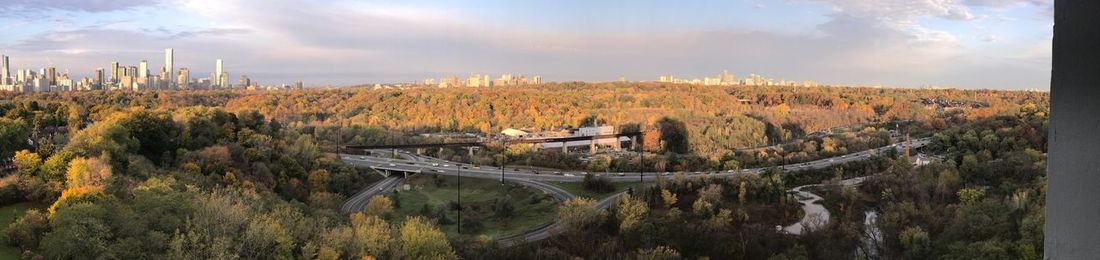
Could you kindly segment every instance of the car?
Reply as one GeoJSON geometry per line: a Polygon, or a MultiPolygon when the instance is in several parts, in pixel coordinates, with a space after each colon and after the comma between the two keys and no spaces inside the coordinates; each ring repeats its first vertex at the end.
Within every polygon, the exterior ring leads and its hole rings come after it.
{"type": "Polygon", "coordinates": [[[563,173],[559,172],[555,172],[557,171],[553,172],[553,174],[560,175],[563,173]]]}
{"type": "Polygon", "coordinates": [[[439,166],[439,163],[432,163],[432,166],[439,166]]]}
{"type": "Polygon", "coordinates": [[[513,168],[513,171],[517,171],[518,173],[519,169],[517,168],[513,168]]]}
{"type": "Polygon", "coordinates": [[[450,167],[450,165],[448,164],[444,164],[443,167],[450,167]]]}
{"type": "Polygon", "coordinates": [[[625,173],[623,172],[619,172],[617,173],[616,174],[616,175],[621,176],[625,176],[625,173]]]}
{"type": "Polygon", "coordinates": [[[463,166],[460,168],[465,169],[469,169],[469,167],[463,166]]]}
{"type": "Polygon", "coordinates": [[[670,175],[670,172],[663,172],[665,173],[661,173],[661,175],[668,176],[666,175],[670,175]]]}
{"type": "Polygon", "coordinates": [[[388,166],[389,166],[393,167],[397,165],[393,163],[389,163],[388,166]]]}
{"type": "Polygon", "coordinates": [[[702,173],[698,171],[697,171],[693,173],[697,175],[700,174],[702,173]]]}
{"type": "Polygon", "coordinates": [[[836,159],[831,159],[831,158],[827,161],[832,162],[836,161],[834,160],[836,159]]]}
{"type": "Polygon", "coordinates": [[[737,171],[733,170],[727,170],[727,173],[734,173],[737,171]]]}
{"type": "Polygon", "coordinates": [[[364,156],[360,156],[359,159],[364,160],[367,158],[364,156]]]}
{"type": "Polygon", "coordinates": [[[481,169],[481,167],[480,166],[476,166],[473,168],[477,169],[481,169]]]}
{"type": "Polygon", "coordinates": [[[416,165],[412,162],[408,162],[405,164],[412,165],[416,165]]]}
{"type": "Polygon", "coordinates": [[[533,171],[534,174],[539,174],[541,173],[537,171],[533,171]]]}
{"type": "Polygon", "coordinates": [[[563,175],[569,177],[573,177],[576,176],[570,173],[566,173],[563,175]]]}
{"type": "Polygon", "coordinates": [[[583,175],[587,175],[590,173],[586,172],[582,172],[579,174],[583,175]]]}
{"type": "Polygon", "coordinates": [[[441,173],[445,171],[438,169],[436,169],[433,171],[441,173]]]}

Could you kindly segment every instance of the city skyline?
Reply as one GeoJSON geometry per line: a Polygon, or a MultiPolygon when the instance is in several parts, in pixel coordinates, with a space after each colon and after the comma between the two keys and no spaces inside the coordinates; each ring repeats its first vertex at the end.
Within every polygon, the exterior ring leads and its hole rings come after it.
{"type": "Polygon", "coordinates": [[[215,73],[211,60],[226,59],[225,71],[242,72],[266,82],[288,82],[300,79],[315,85],[350,85],[381,82],[404,82],[475,73],[501,74],[516,72],[538,73],[550,81],[613,81],[620,75],[632,80],[655,80],[660,75],[707,76],[725,68],[743,77],[751,73],[832,84],[917,87],[930,85],[969,88],[1049,89],[1051,17],[1049,0],[929,2],[897,1],[747,1],[669,5],[651,1],[590,3],[582,2],[495,2],[430,3],[418,1],[386,2],[339,1],[326,5],[310,5],[297,1],[137,0],[111,3],[77,1],[13,2],[0,7],[0,19],[9,35],[0,41],[0,52],[18,59],[19,68],[65,67],[82,77],[114,60],[130,64],[140,60],[153,60],[166,45],[188,56],[175,58],[175,67],[193,68],[192,75],[215,73]],[[271,15],[291,10],[301,15],[288,16],[271,15]]]}

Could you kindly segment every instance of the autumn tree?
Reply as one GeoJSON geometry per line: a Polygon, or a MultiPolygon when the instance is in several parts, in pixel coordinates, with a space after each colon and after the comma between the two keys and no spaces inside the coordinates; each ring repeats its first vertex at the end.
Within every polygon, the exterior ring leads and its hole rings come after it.
{"type": "Polygon", "coordinates": [[[459,259],[451,247],[444,233],[434,226],[430,220],[418,216],[414,216],[406,219],[400,230],[400,236],[399,240],[400,246],[399,257],[403,259],[431,259],[435,260],[452,259],[459,259]]]}
{"type": "Polygon", "coordinates": [[[558,208],[558,218],[565,226],[575,230],[582,230],[586,227],[602,220],[605,216],[604,212],[596,207],[596,201],[588,198],[581,197],[568,200],[562,203],[558,208]]]}
{"type": "Polygon", "coordinates": [[[392,201],[388,197],[384,196],[373,196],[368,202],[364,210],[367,214],[374,216],[386,216],[393,212],[394,207],[392,201]]]}
{"type": "Polygon", "coordinates": [[[621,233],[628,233],[637,229],[646,217],[649,211],[649,209],[645,202],[628,194],[624,194],[620,196],[618,205],[615,209],[616,215],[619,219],[619,228],[621,233]]]}

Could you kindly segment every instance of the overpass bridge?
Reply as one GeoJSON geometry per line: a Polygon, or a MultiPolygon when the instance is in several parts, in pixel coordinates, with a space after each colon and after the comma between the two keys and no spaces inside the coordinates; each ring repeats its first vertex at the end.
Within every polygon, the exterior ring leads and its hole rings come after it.
{"type": "Polygon", "coordinates": [[[633,150],[637,148],[638,140],[643,133],[639,131],[637,132],[627,132],[611,134],[583,136],[550,137],[546,138],[531,138],[507,139],[496,141],[468,142],[434,143],[408,144],[382,145],[355,145],[341,146],[340,152],[348,154],[364,154],[374,150],[418,149],[418,153],[422,153],[422,149],[429,148],[437,148],[454,147],[467,148],[470,154],[478,147],[483,147],[495,144],[507,145],[524,144],[534,144],[561,143],[562,151],[568,152],[568,142],[586,141],[590,141],[590,150],[594,153],[601,140],[614,139],[611,143],[612,148],[618,150],[622,148],[620,138],[625,136],[630,138],[630,149],[633,150]]]}

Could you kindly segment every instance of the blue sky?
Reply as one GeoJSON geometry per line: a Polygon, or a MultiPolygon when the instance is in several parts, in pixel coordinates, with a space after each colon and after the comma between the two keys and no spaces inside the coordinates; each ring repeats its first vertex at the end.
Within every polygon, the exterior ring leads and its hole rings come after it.
{"type": "Polygon", "coordinates": [[[233,79],[243,73],[262,83],[280,83],[303,79],[309,85],[339,85],[375,82],[403,82],[453,75],[516,73],[539,74],[551,81],[583,80],[596,81],[615,80],[620,74],[632,80],[653,80],[663,73],[698,79],[728,69],[739,78],[753,72],[775,78],[855,85],[923,86],[932,85],[971,88],[1049,88],[1050,52],[1052,33],[1052,0],[834,0],[618,1],[517,1],[237,0],[0,0],[0,52],[10,56],[15,69],[39,68],[52,64],[81,77],[116,60],[130,66],[145,58],[155,70],[163,64],[163,48],[176,49],[176,67],[189,67],[195,76],[212,72],[215,59],[222,58],[233,79]]]}

